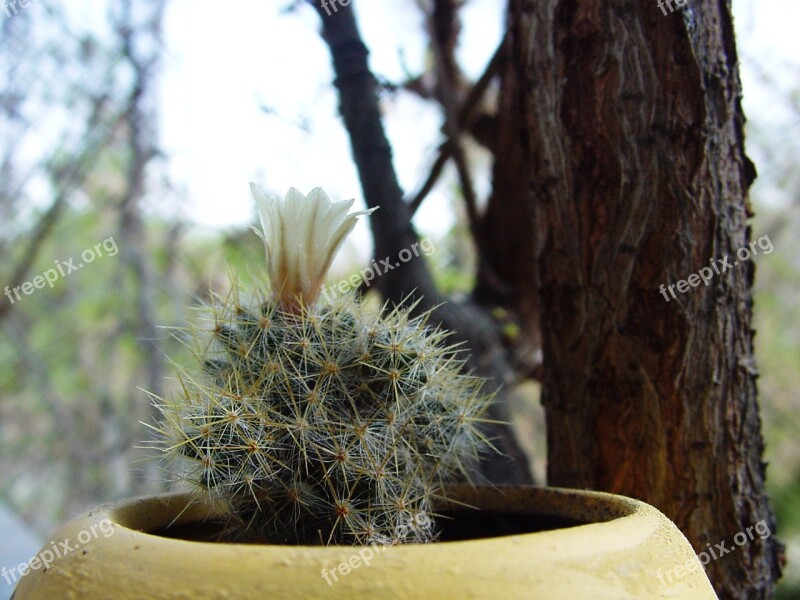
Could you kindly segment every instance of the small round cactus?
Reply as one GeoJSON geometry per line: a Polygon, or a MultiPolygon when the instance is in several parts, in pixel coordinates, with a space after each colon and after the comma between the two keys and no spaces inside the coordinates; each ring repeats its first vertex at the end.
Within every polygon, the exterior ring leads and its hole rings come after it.
{"type": "Polygon", "coordinates": [[[161,413],[161,448],[185,479],[228,506],[232,537],[276,543],[319,544],[357,544],[423,542],[433,540],[437,530],[429,524],[436,500],[445,497],[445,483],[458,475],[489,444],[478,429],[490,399],[481,390],[481,379],[462,373],[463,362],[443,343],[447,333],[427,325],[429,314],[412,317],[407,307],[372,314],[351,294],[326,303],[319,299],[319,290],[331,260],[360,213],[346,214],[352,202],[331,203],[321,189],[313,190],[307,198],[291,189],[286,200],[268,199],[256,188],[252,189],[260,210],[272,290],[252,290],[246,302],[237,284],[226,298],[217,298],[209,305],[210,327],[189,327],[198,348],[199,369],[181,370],[182,394],[175,401],[156,400],[161,413]]]}

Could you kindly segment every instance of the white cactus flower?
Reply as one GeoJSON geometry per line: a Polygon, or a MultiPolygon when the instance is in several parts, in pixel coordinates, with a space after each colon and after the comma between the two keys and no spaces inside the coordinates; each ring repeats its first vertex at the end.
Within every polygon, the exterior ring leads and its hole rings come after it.
{"type": "Polygon", "coordinates": [[[377,209],[364,210],[348,214],[354,200],[332,202],[322,188],[314,188],[306,197],[296,188],[289,188],[284,200],[277,197],[267,197],[259,187],[250,182],[251,192],[257,204],[262,230],[254,229],[264,242],[269,275],[274,296],[284,309],[294,312],[302,305],[309,306],[317,299],[326,275],[335,255],[346,237],[354,227],[358,216],[369,214],[377,209]]]}

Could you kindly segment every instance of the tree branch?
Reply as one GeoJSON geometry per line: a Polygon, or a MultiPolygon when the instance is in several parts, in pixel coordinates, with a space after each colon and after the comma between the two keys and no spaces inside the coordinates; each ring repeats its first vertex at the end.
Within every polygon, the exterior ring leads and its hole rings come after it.
{"type": "MultiPolygon", "coordinates": [[[[392,151],[383,127],[376,95],[377,83],[367,64],[368,51],[360,37],[351,6],[340,7],[329,15],[319,2],[311,1],[320,15],[323,27],[322,36],[329,47],[336,75],[334,83],[339,93],[341,114],[350,137],[352,153],[359,175],[366,203],[370,208],[381,207],[370,219],[373,232],[376,257],[396,257],[401,250],[412,246],[419,239],[411,224],[411,215],[405,202],[392,163],[392,151]]],[[[439,303],[438,293],[424,261],[409,261],[391,271],[391,276],[381,277],[376,285],[382,294],[396,303],[404,302],[409,290],[416,290],[414,296],[423,296],[425,305],[432,306],[439,303]]]]}
{"type": "MultiPolygon", "coordinates": [[[[469,93],[458,111],[456,125],[458,131],[470,130],[477,116],[477,109],[492,79],[497,75],[503,54],[504,41],[501,42],[478,81],[472,87],[469,93]]],[[[412,217],[432,189],[439,177],[447,160],[452,157],[453,149],[451,144],[452,140],[449,138],[439,146],[439,153],[424,183],[411,199],[407,201],[412,217]]]]}
{"type": "MultiPolygon", "coordinates": [[[[411,222],[409,207],[405,202],[392,164],[392,153],[382,125],[376,91],[377,83],[367,64],[368,51],[360,37],[351,6],[340,7],[329,15],[318,0],[309,0],[320,15],[323,27],[322,36],[331,52],[340,100],[340,110],[351,141],[352,150],[367,205],[380,208],[371,218],[376,257],[395,259],[403,249],[411,247],[418,239],[411,222]]],[[[469,352],[470,366],[482,375],[492,377],[488,388],[495,389],[514,380],[515,375],[509,366],[496,324],[484,310],[469,303],[444,302],[423,260],[413,260],[402,264],[377,280],[376,286],[383,297],[397,304],[420,298],[417,311],[434,309],[433,318],[455,333],[453,341],[462,341],[469,352]]],[[[479,465],[482,478],[494,482],[518,483],[531,481],[526,457],[509,426],[493,423],[486,429],[503,455],[490,455],[479,465]]],[[[489,418],[500,421],[508,421],[508,406],[497,401],[491,408],[489,418]]]]}

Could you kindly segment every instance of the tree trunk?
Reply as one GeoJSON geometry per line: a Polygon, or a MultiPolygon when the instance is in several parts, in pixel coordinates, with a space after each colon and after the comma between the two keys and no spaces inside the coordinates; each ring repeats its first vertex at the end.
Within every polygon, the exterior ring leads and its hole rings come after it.
{"type": "MultiPolygon", "coordinates": [[[[377,83],[367,64],[368,51],[361,38],[351,6],[343,7],[329,16],[319,0],[309,0],[321,17],[323,39],[329,47],[336,77],[334,82],[339,94],[341,115],[350,138],[353,155],[367,206],[381,208],[370,218],[375,246],[374,259],[394,261],[404,249],[412,248],[418,239],[411,222],[411,209],[404,201],[392,162],[391,148],[383,130],[377,94],[377,83]]],[[[469,352],[469,365],[476,373],[490,378],[485,388],[487,392],[496,391],[503,385],[515,381],[516,371],[501,340],[499,327],[485,308],[472,302],[444,302],[423,260],[411,260],[377,278],[374,284],[384,298],[395,304],[409,303],[411,299],[419,299],[418,311],[433,310],[432,321],[443,325],[454,334],[448,343],[463,343],[462,349],[469,352]]],[[[478,466],[476,475],[491,483],[530,483],[531,475],[526,457],[509,424],[508,404],[495,401],[490,408],[485,432],[500,453],[486,453],[478,466]]]]}
{"type": "MultiPolygon", "coordinates": [[[[548,482],[553,485],[604,490],[640,498],[658,507],[682,529],[698,552],[714,551],[706,570],[721,598],[768,598],[781,571],[781,546],[775,537],[751,534],[761,521],[774,533],[774,518],[764,491],[765,467],[756,392],[751,323],[753,263],[735,255],[751,241],[747,192],[756,172],[744,153],[740,86],[729,4],[695,1],[671,13],[652,0],[631,3],[618,0],[512,0],[510,19],[512,40],[526,99],[526,142],[537,233],[544,367],[543,397],[548,427],[548,482]],[[696,280],[668,288],[702,269],[708,283],[696,280]]],[[[676,578],[679,574],[667,572],[653,575],[676,578]]]]}

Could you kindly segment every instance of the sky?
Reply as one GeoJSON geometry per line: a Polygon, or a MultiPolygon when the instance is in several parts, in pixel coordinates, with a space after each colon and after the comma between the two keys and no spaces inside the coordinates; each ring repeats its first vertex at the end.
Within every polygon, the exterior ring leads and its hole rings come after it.
{"type": "MultiPolygon", "coordinates": [[[[310,6],[302,6],[297,11],[281,14],[288,2],[237,1],[238,18],[224,18],[214,3],[185,0],[173,0],[167,13],[164,33],[167,44],[162,70],[161,143],[171,158],[171,175],[184,186],[186,218],[207,226],[250,224],[255,212],[247,184],[252,179],[268,192],[283,194],[291,186],[306,192],[319,185],[335,200],[356,197],[356,207],[364,206],[347,136],[338,114],[329,51],[319,37],[320,19],[310,6]]],[[[407,73],[420,71],[426,59],[421,17],[412,2],[400,7],[393,1],[353,2],[364,40],[370,49],[370,67],[380,77],[392,82],[404,81],[407,73]]],[[[395,152],[395,165],[402,188],[408,192],[418,187],[440,141],[438,109],[406,93],[385,94],[382,103],[388,135],[395,152]]],[[[470,76],[478,77],[500,41],[502,22],[501,4],[495,0],[471,0],[466,8],[464,37],[471,42],[459,49],[459,58],[470,76]]],[[[414,221],[423,234],[442,235],[452,224],[452,210],[443,191],[428,198],[414,221]]],[[[368,246],[367,223],[361,223],[353,235],[355,245],[368,246]]],[[[477,182],[486,191],[489,181],[477,182]]]]}
{"type": "MultiPolygon", "coordinates": [[[[284,193],[291,186],[305,191],[322,186],[334,200],[356,198],[356,209],[364,205],[345,130],[338,113],[329,54],[319,35],[320,17],[303,1],[296,11],[286,10],[295,0],[238,0],[223,10],[221,3],[204,0],[169,0],[165,16],[158,107],[160,145],[168,156],[167,172],[181,202],[151,202],[155,206],[167,206],[188,221],[209,229],[237,227],[254,222],[255,213],[247,182],[255,181],[269,193],[284,193]]],[[[747,147],[761,174],[751,193],[760,203],[781,207],[793,202],[771,174],[792,171],[800,132],[800,107],[790,103],[800,75],[795,27],[800,11],[798,0],[733,0],[733,4],[746,114],[761,142],[747,147]]],[[[421,14],[412,1],[352,0],[360,28],[370,52],[370,67],[382,79],[394,83],[421,71],[427,56],[421,14]]],[[[408,194],[418,187],[436,156],[436,146],[442,141],[438,108],[405,92],[385,93],[382,98],[384,120],[401,186],[408,194]]],[[[472,79],[480,75],[501,38],[505,0],[467,0],[463,13],[464,28],[458,53],[461,65],[472,79]]],[[[443,184],[430,195],[414,219],[420,233],[440,237],[453,223],[452,166],[443,184]]],[[[78,29],[107,29],[106,2],[75,1],[68,4],[78,29]]],[[[351,238],[357,247],[369,247],[367,224],[361,222],[351,238]]],[[[479,197],[485,197],[491,187],[486,171],[475,179],[479,197]]],[[[44,10],[43,2],[25,10],[44,10]]]]}
{"type": "Polygon", "coordinates": [[[763,205],[784,208],[797,203],[799,199],[790,196],[792,186],[782,186],[780,181],[781,173],[797,170],[800,134],[800,45],[797,33],[797,23],[800,18],[800,3],[796,0],[734,0],[733,4],[743,92],[743,108],[750,125],[746,133],[753,142],[759,136],[759,144],[751,143],[747,145],[748,154],[757,166],[759,176],[751,189],[751,196],[763,205]]]}
{"type": "MultiPolygon", "coordinates": [[[[355,197],[357,206],[363,202],[346,134],[338,115],[328,51],[318,36],[319,18],[307,5],[288,13],[283,11],[290,1],[236,0],[237,16],[221,10],[219,3],[190,0],[172,0],[166,13],[165,36],[168,48],[163,58],[162,85],[163,100],[160,117],[161,142],[171,158],[171,173],[185,200],[184,217],[199,224],[213,227],[248,224],[255,217],[247,183],[253,179],[270,193],[283,193],[292,185],[305,192],[320,185],[335,199],[355,197]]],[[[792,118],[787,107],[777,106],[770,89],[762,84],[750,62],[755,57],[786,86],[794,86],[797,72],[790,69],[797,49],[795,25],[800,6],[796,0],[735,0],[734,7],[745,94],[745,111],[778,128],[792,118]]],[[[362,34],[371,52],[370,63],[374,72],[390,81],[401,81],[406,73],[419,71],[426,59],[421,19],[413,4],[374,0],[353,2],[362,34]]],[[[403,189],[415,190],[435,155],[434,150],[440,139],[438,110],[404,92],[383,97],[386,127],[395,152],[395,165],[403,189]]],[[[471,76],[478,76],[500,40],[503,17],[500,0],[469,0],[464,15],[464,31],[458,57],[471,76]]],[[[414,222],[423,233],[440,235],[449,228],[452,219],[446,191],[439,191],[424,203],[414,222]]],[[[779,190],[767,190],[765,195],[780,204],[779,190]]],[[[367,239],[366,227],[362,224],[354,237],[367,239]]],[[[488,189],[488,181],[479,181],[479,191],[488,189]]]]}

